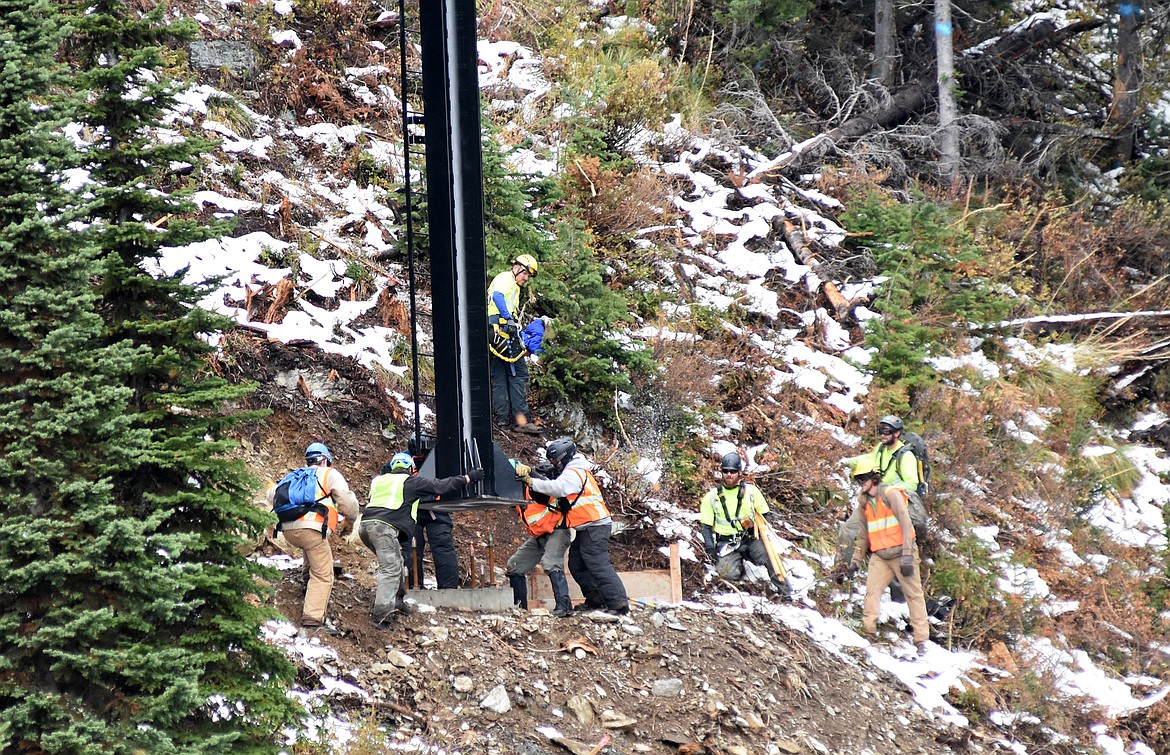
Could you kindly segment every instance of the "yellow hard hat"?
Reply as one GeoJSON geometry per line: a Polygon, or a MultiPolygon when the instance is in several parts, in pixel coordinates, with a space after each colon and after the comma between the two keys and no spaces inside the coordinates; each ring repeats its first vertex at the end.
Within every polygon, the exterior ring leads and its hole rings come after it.
{"type": "Polygon", "coordinates": [[[520,254],[514,259],[514,263],[522,266],[528,273],[530,277],[536,277],[538,270],[538,264],[535,258],[529,254],[520,254]]]}
{"type": "Polygon", "coordinates": [[[863,478],[878,471],[878,466],[877,461],[873,454],[868,454],[857,457],[854,457],[852,476],[856,481],[859,478],[863,478]]]}

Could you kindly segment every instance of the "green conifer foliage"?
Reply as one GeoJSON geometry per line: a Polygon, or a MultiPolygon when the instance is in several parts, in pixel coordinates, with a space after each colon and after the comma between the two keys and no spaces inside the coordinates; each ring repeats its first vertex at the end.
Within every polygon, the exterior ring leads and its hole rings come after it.
{"type": "MultiPolygon", "coordinates": [[[[155,559],[146,523],[122,519],[106,469],[143,451],[146,433],[132,429],[125,410],[131,391],[122,386],[135,354],[128,343],[107,343],[90,281],[101,273],[97,248],[67,226],[78,214],[61,182],[62,173],[78,163],[71,144],[59,135],[70,104],[47,95],[61,91],[62,73],[54,65],[58,20],[50,0],[0,0],[0,181],[6,189],[0,194],[0,449],[0,488],[6,503],[0,527],[0,752],[89,752],[95,742],[155,743],[150,730],[137,730],[141,715],[128,713],[136,696],[119,693],[135,685],[149,697],[163,687],[143,674],[141,637],[150,627],[124,607],[143,593],[144,579],[152,578],[139,564],[155,559]],[[112,712],[106,720],[94,714],[101,710],[112,712]]],[[[144,592],[155,603],[162,585],[152,585],[144,592]]]]}
{"type": "Polygon", "coordinates": [[[224,416],[221,406],[248,390],[202,374],[212,334],[226,323],[194,306],[207,290],[157,272],[149,265],[162,247],[190,244],[220,231],[185,219],[194,208],[179,192],[184,174],[197,168],[203,144],[160,132],[175,93],[161,75],[163,41],[174,36],[162,22],[162,5],[143,18],[126,2],[67,3],[0,0],[5,33],[30,44],[5,44],[0,122],[0,168],[9,186],[29,186],[7,197],[12,209],[4,213],[1,343],[6,361],[0,397],[0,477],[23,518],[4,521],[0,548],[2,661],[0,686],[0,751],[206,753],[276,751],[275,731],[292,721],[295,710],[284,693],[293,669],[281,651],[260,639],[260,624],[273,613],[256,600],[265,571],[242,556],[237,545],[263,528],[270,516],[249,504],[256,481],[228,456],[237,445],[224,433],[242,418],[224,416]],[[92,183],[85,187],[84,232],[61,234],[61,224],[32,223],[53,201],[63,158],[48,158],[69,143],[50,137],[51,123],[34,129],[29,120],[52,115],[30,105],[42,93],[58,90],[63,81],[44,78],[58,46],[48,31],[62,25],[62,6],[73,29],[67,51],[79,68],[67,82],[82,94],[75,116],[94,138],[79,148],[92,183]]]}

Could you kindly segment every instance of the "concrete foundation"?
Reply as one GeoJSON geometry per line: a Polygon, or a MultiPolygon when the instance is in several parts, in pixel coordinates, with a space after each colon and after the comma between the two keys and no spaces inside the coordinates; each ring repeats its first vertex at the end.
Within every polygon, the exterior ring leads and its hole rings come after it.
{"type": "MultiPolygon", "coordinates": [[[[506,611],[514,606],[511,588],[506,585],[499,587],[435,590],[410,589],[405,596],[416,603],[441,608],[476,611],[506,611]]],[[[671,545],[670,570],[645,570],[633,572],[618,572],[630,600],[651,604],[681,602],[681,574],[677,544],[671,545]]],[[[528,577],[529,608],[553,608],[554,602],[550,581],[539,565],[528,577]]],[[[566,568],[565,571],[572,601],[576,604],[584,601],[580,588],[566,568]]]]}

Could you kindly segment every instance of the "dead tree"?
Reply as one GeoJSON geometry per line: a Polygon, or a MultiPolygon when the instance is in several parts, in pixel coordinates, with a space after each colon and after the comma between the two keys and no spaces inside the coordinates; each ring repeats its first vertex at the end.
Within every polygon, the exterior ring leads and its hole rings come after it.
{"type": "MultiPolygon", "coordinates": [[[[919,80],[913,80],[896,91],[889,102],[873,110],[850,118],[831,130],[794,145],[774,159],[755,168],[747,177],[753,179],[782,171],[810,156],[817,157],[844,141],[858,138],[878,128],[888,129],[906,122],[933,104],[932,87],[919,80]]],[[[999,68],[1035,51],[1053,47],[1072,37],[1103,25],[1103,19],[1089,19],[1058,27],[1056,21],[1049,18],[1040,18],[1004,34],[993,43],[964,51],[955,62],[963,78],[995,75],[999,68]]]]}
{"type": "Polygon", "coordinates": [[[1124,161],[1132,160],[1137,150],[1137,139],[1139,96],[1143,84],[1142,67],[1142,48],[1139,30],[1142,18],[1141,0],[1120,0],[1115,69],[1111,106],[1108,115],[1108,121],[1116,133],[1111,146],[1113,155],[1124,161]]]}
{"type": "Polygon", "coordinates": [[[874,0],[874,26],[875,35],[873,69],[873,77],[879,84],[888,89],[892,87],[895,79],[894,75],[897,58],[896,39],[896,16],[893,0],[874,0]]]}
{"type": "Polygon", "coordinates": [[[957,84],[954,64],[953,31],[950,0],[935,0],[935,27],[939,130],[940,128],[939,149],[940,156],[939,167],[941,176],[945,182],[952,183],[958,178],[960,163],[959,144],[955,90],[957,84]]]}

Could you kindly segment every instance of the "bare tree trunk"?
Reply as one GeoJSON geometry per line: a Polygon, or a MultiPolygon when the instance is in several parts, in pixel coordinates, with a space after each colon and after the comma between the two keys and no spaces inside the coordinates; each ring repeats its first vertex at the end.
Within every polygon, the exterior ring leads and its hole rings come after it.
{"type": "Polygon", "coordinates": [[[1143,82],[1141,38],[1138,30],[1142,19],[1141,0],[1120,0],[1115,71],[1112,101],[1108,116],[1108,120],[1115,133],[1111,151],[1118,159],[1125,161],[1132,160],[1136,153],[1139,97],[1143,82]]]}
{"type": "Polygon", "coordinates": [[[943,181],[952,184],[958,177],[960,162],[956,100],[954,92],[956,81],[953,44],[953,32],[950,0],[935,0],[935,28],[938,98],[938,112],[940,132],[939,146],[940,156],[939,169],[943,181]]]}
{"type": "Polygon", "coordinates": [[[875,0],[874,27],[875,33],[873,69],[873,78],[886,89],[892,89],[897,58],[896,40],[895,36],[896,18],[893,0],[875,0]]]}

